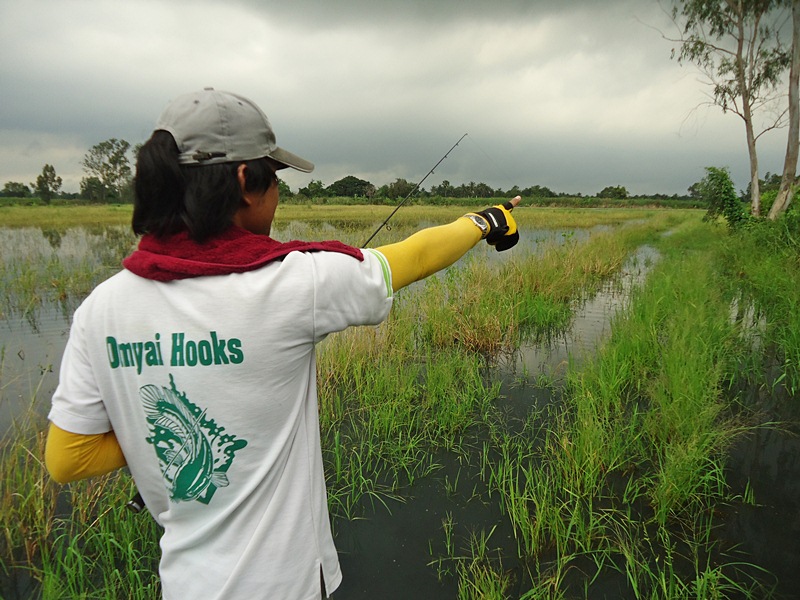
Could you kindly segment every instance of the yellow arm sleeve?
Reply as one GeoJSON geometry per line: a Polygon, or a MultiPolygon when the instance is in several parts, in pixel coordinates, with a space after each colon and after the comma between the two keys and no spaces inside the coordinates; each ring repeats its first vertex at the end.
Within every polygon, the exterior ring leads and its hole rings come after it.
{"type": "Polygon", "coordinates": [[[426,277],[454,263],[482,239],[481,230],[469,219],[462,217],[450,224],[424,229],[400,242],[376,248],[387,258],[392,274],[392,286],[394,291],[426,277]]]}
{"type": "Polygon", "coordinates": [[[52,478],[62,484],[77,480],[107,473],[127,464],[114,432],[90,435],[77,434],[66,431],[51,423],[49,428],[45,453],[45,464],[52,478]]]}

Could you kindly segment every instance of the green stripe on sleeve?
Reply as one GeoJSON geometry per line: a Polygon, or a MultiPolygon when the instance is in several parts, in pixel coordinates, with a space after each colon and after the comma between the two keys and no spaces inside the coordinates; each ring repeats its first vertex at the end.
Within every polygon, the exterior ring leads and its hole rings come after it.
{"type": "Polygon", "coordinates": [[[383,275],[387,290],[387,297],[393,297],[393,292],[391,282],[391,270],[389,266],[388,262],[383,254],[373,249],[364,249],[371,253],[378,258],[382,269],[383,275]]]}

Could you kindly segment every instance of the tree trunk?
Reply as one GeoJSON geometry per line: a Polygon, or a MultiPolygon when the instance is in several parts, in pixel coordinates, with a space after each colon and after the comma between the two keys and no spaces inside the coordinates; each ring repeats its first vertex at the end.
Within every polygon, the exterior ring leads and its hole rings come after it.
{"type": "Polygon", "coordinates": [[[747,143],[749,155],[751,183],[751,212],[753,216],[760,216],[760,185],[758,171],[758,160],[755,139],[751,117],[745,122],[747,137],[747,143]]]}
{"type": "Polygon", "coordinates": [[[754,132],[750,83],[745,72],[746,63],[744,54],[745,30],[745,13],[742,2],[734,3],[737,22],[736,26],[738,31],[736,57],[736,72],[742,105],[741,115],[745,124],[747,145],[749,156],[751,184],[751,211],[754,216],[760,215],[760,191],[758,169],[758,162],[756,146],[756,137],[754,132]]]}
{"type": "Polygon", "coordinates": [[[800,0],[792,0],[792,59],[789,80],[789,127],[784,167],[780,187],[776,198],[768,214],[768,218],[774,220],[786,210],[791,202],[793,194],[800,146],[800,103],[798,97],[798,89],[800,81],[800,0]]]}

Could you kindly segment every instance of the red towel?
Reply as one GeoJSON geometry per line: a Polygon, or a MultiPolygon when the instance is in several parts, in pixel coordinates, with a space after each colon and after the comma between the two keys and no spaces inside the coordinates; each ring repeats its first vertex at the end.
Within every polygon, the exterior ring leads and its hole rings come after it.
{"type": "Polygon", "coordinates": [[[343,253],[354,257],[361,261],[363,257],[361,250],[336,241],[313,242],[293,241],[282,243],[264,235],[255,234],[233,225],[220,235],[200,244],[190,239],[186,231],[164,238],[160,238],[147,234],[143,236],[137,249],[123,261],[123,266],[135,274],[145,278],[160,281],[167,281],[202,276],[243,272],[256,269],[272,261],[281,259],[292,251],[330,251],[343,253]]]}

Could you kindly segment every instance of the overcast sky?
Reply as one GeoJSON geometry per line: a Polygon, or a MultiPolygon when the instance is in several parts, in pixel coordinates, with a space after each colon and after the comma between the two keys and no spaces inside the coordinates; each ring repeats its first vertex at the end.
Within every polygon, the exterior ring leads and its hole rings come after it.
{"type": "MultiPolygon", "coordinates": [[[[11,180],[30,184],[49,162],[63,179],[65,191],[78,191],[82,158],[92,145],[113,137],[137,144],[148,139],[159,113],[172,97],[209,86],[238,93],[256,101],[269,116],[281,145],[318,165],[311,175],[283,172],[294,190],[314,178],[327,185],[349,174],[381,186],[400,177],[417,183],[464,132],[468,135],[424,184],[484,182],[494,187],[544,185],[558,192],[593,194],[610,185],[623,185],[632,193],[681,193],[704,176],[705,166],[729,167],[738,188],[747,186],[748,168],[743,124],[738,117],[704,105],[708,91],[694,68],[669,59],[672,46],[659,32],[673,33],[668,17],[656,0],[247,0],[230,1],[136,0],[0,0],[0,186],[11,180]]],[[[781,172],[786,130],[764,136],[759,143],[762,171],[781,172]]]]}

